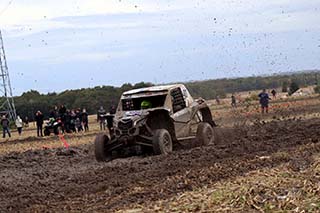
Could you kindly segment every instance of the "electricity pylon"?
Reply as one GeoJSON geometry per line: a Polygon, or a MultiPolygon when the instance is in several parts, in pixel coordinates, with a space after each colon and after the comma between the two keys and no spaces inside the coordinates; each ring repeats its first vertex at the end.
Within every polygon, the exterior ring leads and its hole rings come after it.
{"type": "Polygon", "coordinates": [[[5,53],[2,36],[0,29],[0,72],[1,70],[0,77],[1,75],[0,82],[0,114],[3,115],[7,115],[10,119],[14,120],[16,117],[16,113],[14,101],[12,93],[12,91],[9,74],[6,58],[5,53]]]}

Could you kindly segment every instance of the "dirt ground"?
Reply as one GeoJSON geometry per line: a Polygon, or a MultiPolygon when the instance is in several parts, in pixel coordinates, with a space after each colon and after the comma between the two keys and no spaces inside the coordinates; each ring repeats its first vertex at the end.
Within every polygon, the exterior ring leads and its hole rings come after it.
{"type": "Polygon", "coordinates": [[[106,163],[95,162],[93,151],[93,141],[98,129],[96,125],[90,133],[66,136],[66,140],[72,147],[67,151],[62,142],[54,136],[42,139],[35,137],[31,133],[21,138],[16,137],[6,141],[0,141],[0,212],[145,212],[251,212],[286,211],[309,212],[320,211],[320,97],[282,102],[274,102],[268,115],[259,115],[256,105],[244,106],[234,109],[227,106],[211,106],[220,127],[216,131],[216,143],[205,147],[192,147],[187,143],[177,145],[174,152],[167,156],[138,156],[119,159],[106,163]]]}

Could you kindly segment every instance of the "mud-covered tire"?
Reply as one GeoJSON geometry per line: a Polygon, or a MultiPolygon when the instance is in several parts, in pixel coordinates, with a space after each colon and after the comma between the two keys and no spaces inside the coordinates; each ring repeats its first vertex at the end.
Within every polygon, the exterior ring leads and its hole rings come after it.
{"type": "Polygon", "coordinates": [[[106,149],[106,145],[109,140],[109,137],[105,134],[100,134],[96,136],[95,141],[95,157],[98,162],[109,161],[113,160],[112,159],[112,153],[108,152],[106,149]]]}
{"type": "Polygon", "coordinates": [[[44,135],[46,136],[50,136],[50,131],[47,129],[44,130],[44,135]]]}
{"type": "Polygon", "coordinates": [[[196,141],[198,146],[204,146],[208,145],[214,141],[214,133],[213,129],[209,123],[203,122],[199,124],[197,130],[196,141]]]}
{"type": "Polygon", "coordinates": [[[58,127],[54,128],[54,134],[57,135],[61,134],[62,133],[62,129],[59,125],[58,127]]]}
{"type": "Polygon", "coordinates": [[[154,154],[158,155],[165,154],[165,155],[171,153],[173,149],[172,139],[170,133],[165,129],[158,129],[154,131],[153,142],[153,148],[154,154]]]}

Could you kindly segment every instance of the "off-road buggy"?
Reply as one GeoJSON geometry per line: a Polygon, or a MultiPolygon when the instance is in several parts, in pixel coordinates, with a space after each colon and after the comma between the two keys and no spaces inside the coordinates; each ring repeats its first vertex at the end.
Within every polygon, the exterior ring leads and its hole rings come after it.
{"type": "Polygon", "coordinates": [[[173,144],[181,140],[192,139],[200,146],[208,144],[214,140],[214,131],[215,125],[209,107],[203,99],[194,100],[184,85],[178,84],[176,85],[157,86],[132,90],[123,93],[120,100],[114,119],[112,131],[108,134],[99,134],[95,140],[95,154],[97,161],[109,161],[116,157],[118,153],[127,149],[136,150],[139,152],[144,152],[151,151],[155,154],[167,154],[173,151],[173,144]]]}
{"type": "Polygon", "coordinates": [[[44,135],[46,136],[50,136],[51,133],[52,135],[52,133],[56,135],[59,135],[62,131],[63,124],[60,118],[56,119],[52,119],[54,118],[51,119],[45,124],[44,129],[44,135]]]}

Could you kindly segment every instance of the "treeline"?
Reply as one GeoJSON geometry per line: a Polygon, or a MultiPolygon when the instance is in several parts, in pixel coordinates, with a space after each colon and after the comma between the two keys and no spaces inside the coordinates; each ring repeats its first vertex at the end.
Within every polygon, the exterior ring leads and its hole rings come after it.
{"type": "MultiPolygon", "coordinates": [[[[20,96],[14,98],[16,109],[18,114],[23,117],[28,116],[31,120],[37,110],[41,110],[47,116],[54,106],[58,106],[64,104],[68,109],[85,108],[90,114],[94,114],[100,106],[104,106],[107,110],[111,105],[117,105],[120,97],[123,92],[128,90],[150,86],[153,84],[142,82],[134,85],[130,84],[125,84],[120,87],[106,86],[99,86],[92,88],[72,90],[67,90],[60,93],[55,93],[41,94],[37,91],[32,90],[24,93],[20,96]]],[[[289,87],[290,83],[294,82],[301,87],[310,85],[314,85],[318,83],[320,79],[320,71],[312,71],[307,72],[303,72],[283,75],[279,75],[259,77],[252,77],[229,79],[222,79],[202,81],[190,82],[185,83],[191,93],[195,97],[202,97],[206,99],[212,99],[218,96],[223,97],[228,93],[269,88],[276,88],[289,87]]]]}
{"type": "Polygon", "coordinates": [[[290,73],[283,75],[262,76],[254,77],[249,77],[230,79],[222,79],[202,81],[191,82],[186,84],[193,96],[198,97],[202,97],[206,99],[213,99],[218,95],[223,98],[227,93],[231,93],[245,91],[267,89],[271,89],[275,88],[285,89],[285,88],[289,89],[291,83],[296,83],[300,88],[303,87],[313,85],[320,85],[320,71],[315,70],[313,71],[309,71],[294,73],[290,73]]]}
{"type": "Polygon", "coordinates": [[[96,113],[99,107],[103,106],[107,109],[113,105],[117,105],[118,101],[120,97],[123,92],[128,90],[145,87],[152,86],[152,83],[147,83],[142,82],[134,85],[129,84],[125,84],[120,87],[106,86],[99,86],[92,88],[72,90],[67,90],[63,92],[59,93],[55,93],[41,94],[37,91],[32,90],[24,93],[20,96],[14,98],[17,114],[23,118],[27,115],[29,119],[33,120],[35,112],[39,110],[44,113],[46,119],[52,109],[53,110],[54,106],[60,106],[61,104],[65,105],[69,109],[81,109],[86,108],[88,113],[92,114],[96,113]]]}

